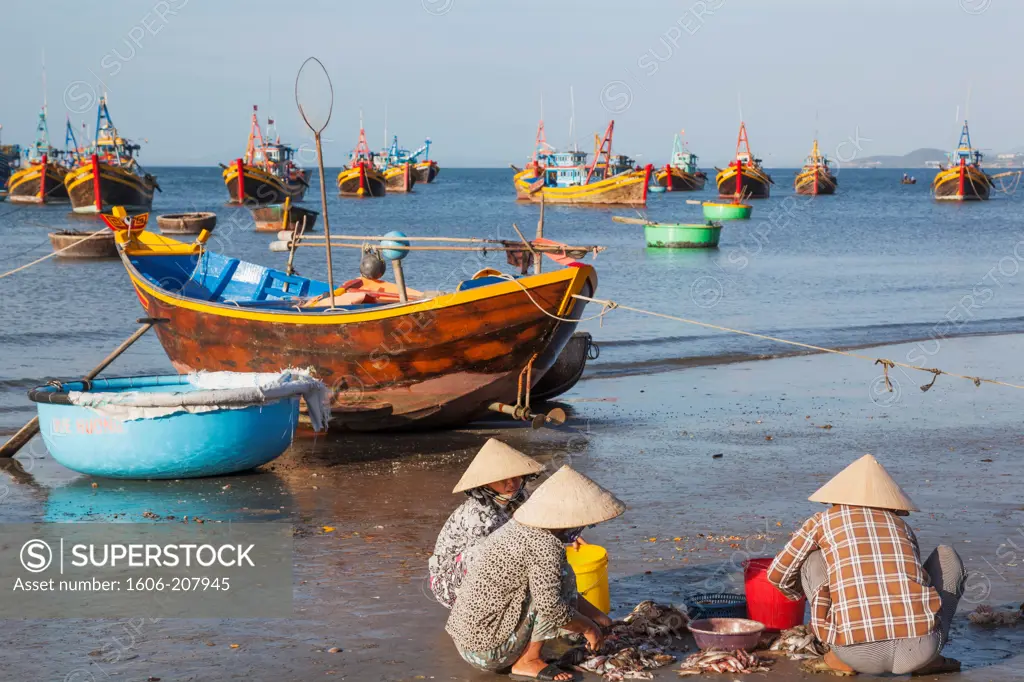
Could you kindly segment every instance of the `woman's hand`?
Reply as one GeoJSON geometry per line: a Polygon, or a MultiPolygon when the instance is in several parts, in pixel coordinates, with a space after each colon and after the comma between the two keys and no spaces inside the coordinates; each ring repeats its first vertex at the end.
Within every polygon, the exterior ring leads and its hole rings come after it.
{"type": "Polygon", "coordinates": [[[572,547],[578,552],[582,546],[588,544],[582,537],[578,537],[572,542],[572,547]]]}
{"type": "Polygon", "coordinates": [[[602,628],[607,628],[611,626],[613,622],[611,618],[602,612],[598,611],[592,618],[595,623],[602,628]]]}
{"type": "Polygon", "coordinates": [[[588,648],[592,651],[599,651],[604,641],[604,636],[600,629],[596,627],[590,627],[585,630],[583,634],[588,644],[588,648]]]}

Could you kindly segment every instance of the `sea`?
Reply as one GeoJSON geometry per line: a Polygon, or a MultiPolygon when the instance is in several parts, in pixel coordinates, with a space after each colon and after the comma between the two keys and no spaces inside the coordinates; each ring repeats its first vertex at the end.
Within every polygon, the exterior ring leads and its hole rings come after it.
{"type": "MultiPolygon", "coordinates": [[[[752,220],[726,223],[718,250],[647,249],[642,226],[612,222],[612,216],[645,217],[658,222],[693,223],[702,221],[699,201],[715,197],[712,181],[704,191],[651,194],[647,209],[546,206],[544,236],[570,244],[605,247],[593,260],[599,275],[598,298],[708,324],[830,347],[852,347],[920,340],[911,362],[926,365],[937,338],[1024,331],[1024,223],[1016,185],[1002,186],[988,202],[958,204],[933,201],[926,171],[841,169],[835,196],[800,197],[791,190],[795,169],[773,169],[774,186],[770,199],[755,201],[752,220]],[[904,171],[919,178],[916,185],[899,184],[904,171]]],[[[11,431],[33,415],[25,391],[48,380],[80,377],[132,332],[143,312],[120,261],[80,261],[52,258],[0,280],[2,311],[0,342],[0,429],[11,431]]],[[[526,235],[535,235],[540,207],[515,200],[511,169],[443,169],[434,183],[378,199],[347,199],[328,189],[328,216],[332,233],[372,237],[397,229],[409,235],[517,239],[513,224],[526,235]]],[[[583,324],[599,345],[600,357],[588,365],[586,378],[665,371],[688,365],[803,352],[799,348],[710,328],[618,310],[583,324]]],[[[283,268],[286,255],[268,250],[274,234],[254,233],[248,209],[226,206],[227,194],[218,168],[168,167],[152,169],[162,188],[154,200],[153,215],[201,210],[218,213],[218,225],[208,247],[250,261],[283,268]]],[[[0,203],[0,275],[50,253],[47,233],[60,229],[95,230],[102,226],[98,218],[74,215],[67,205],[21,206],[0,203]]],[[[423,252],[411,254],[404,264],[408,285],[419,290],[448,290],[483,267],[509,268],[502,252],[423,252]]],[[[148,335],[106,371],[111,376],[173,371],[154,335],[148,335]]],[[[326,279],[326,258],[319,249],[299,249],[295,266],[301,275],[326,279]]],[[[358,275],[359,251],[342,249],[333,259],[337,283],[358,275]]],[[[320,210],[319,186],[316,176],[302,206],[320,210]]],[[[591,304],[586,318],[601,311],[591,304]]]]}

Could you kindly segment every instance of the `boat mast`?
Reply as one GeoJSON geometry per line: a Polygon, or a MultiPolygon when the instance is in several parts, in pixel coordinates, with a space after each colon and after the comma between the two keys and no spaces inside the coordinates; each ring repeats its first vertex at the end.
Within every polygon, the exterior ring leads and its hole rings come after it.
{"type": "Polygon", "coordinates": [[[363,121],[362,111],[360,109],[360,127],[359,138],[355,149],[352,154],[352,165],[364,161],[368,162],[372,157],[367,141],[363,121]]]}
{"type": "Polygon", "coordinates": [[[595,170],[598,165],[600,159],[603,155],[605,159],[605,165],[603,177],[606,179],[609,175],[611,168],[612,144],[612,140],[614,124],[614,120],[611,120],[607,128],[598,152],[589,168],[586,180],[584,184],[589,184],[595,170]]]}
{"type": "Polygon", "coordinates": [[[736,150],[736,159],[743,162],[752,163],[753,157],[749,144],[747,133],[745,126],[745,122],[741,121],[736,150]]]}
{"type": "Polygon", "coordinates": [[[260,126],[258,120],[258,106],[253,104],[253,109],[250,133],[248,137],[247,146],[245,156],[245,163],[249,165],[256,165],[265,166],[267,161],[265,151],[266,143],[260,126]]]}

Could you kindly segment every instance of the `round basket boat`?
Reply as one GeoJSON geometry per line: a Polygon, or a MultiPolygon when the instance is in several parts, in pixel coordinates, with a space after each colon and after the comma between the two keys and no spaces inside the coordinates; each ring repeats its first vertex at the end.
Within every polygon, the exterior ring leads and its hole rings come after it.
{"type": "Polygon", "coordinates": [[[283,230],[293,230],[304,225],[304,232],[313,231],[319,212],[292,205],[289,209],[287,225],[284,219],[284,205],[269,205],[250,209],[253,217],[255,232],[275,232],[283,230]]]}
{"type": "Polygon", "coordinates": [[[73,230],[63,230],[48,234],[52,246],[58,258],[73,258],[78,259],[89,258],[93,259],[110,258],[117,258],[118,254],[114,232],[106,229],[98,234],[92,232],[73,230]]]}
{"type": "Polygon", "coordinates": [[[704,224],[648,224],[644,227],[646,246],[654,248],[714,248],[718,246],[722,225],[718,223],[710,223],[704,224]]]}
{"type": "Polygon", "coordinates": [[[328,391],[321,382],[299,373],[260,374],[225,372],[212,372],[189,375],[134,377],[64,383],[54,382],[29,391],[29,398],[37,404],[40,428],[46,447],[57,462],[77,472],[98,476],[132,479],[172,479],[222,475],[251,469],[275,459],[289,447],[298,421],[300,396],[305,398],[317,431],[326,428],[325,402],[328,391]]]}
{"type": "Polygon", "coordinates": [[[748,204],[733,203],[704,202],[702,205],[704,220],[720,221],[729,220],[741,220],[750,219],[752,212],[752,206],[748,204]]]}
{"type": "Polygon", "coordinates": [[[162,234],[199,234],[202,230],[212,231],[216,225],[217,215],[211,212],[195,212],[192,213],[168,214],[157,216],[157,222],[162,234]]]}

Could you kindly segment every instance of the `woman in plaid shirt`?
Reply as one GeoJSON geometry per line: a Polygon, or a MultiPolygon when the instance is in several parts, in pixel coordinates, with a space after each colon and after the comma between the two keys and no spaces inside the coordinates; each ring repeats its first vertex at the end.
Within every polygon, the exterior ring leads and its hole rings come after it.
{"type": "Polygon", "coordinates": [[[792,601],[806,594],[811,610],[811,626],[818,638],[833,648],[824,658],[807,663],[809,671],[840,674],[929,673],[959,670],[960,662],[940,656],[967,576],[961,560],[953,548],[939,545],[922,565],[916,535],[902,517],[918,509],[875,458],[867,454],[840,473],[808,499],[830,505],[828,509],[813,516],[795,534],[773,562],[767,578],[792,601]]]}

